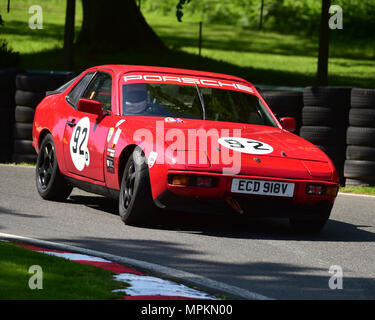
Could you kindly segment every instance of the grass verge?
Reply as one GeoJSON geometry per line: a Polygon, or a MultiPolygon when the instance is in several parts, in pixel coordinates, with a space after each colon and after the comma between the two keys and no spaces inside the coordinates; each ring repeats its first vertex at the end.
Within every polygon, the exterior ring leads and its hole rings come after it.
{"type": "Polygon", "coordinates": [[[11,162],[6,162],[4,163],[0,162],[0,164],[14,166],[32,167],[35,167],[36,165],[36,163],[31,163],[23,162],[19,163],[11,162]]]}
{"type": "Polygon", "coordinates": [[[63,258],[56,257],[22,248],[10,243],[0,242],[0,300],[101,300],[121,298],[123,294],[111,292],[112,290],[125,288],[126,284],[113,280],[113,273],[107,270],[87,265],[80,264],[63,258]],[[42,268],[43,276],[42,281],[43,289],[35,289],[33,290],[29,288],[29,281],[33,274],[29,272],[29,268],[34,265],[38,265],[42,268]]]}
{"type": "Polygon", "coordinates": [[[361,194],[370,195],[374,195],[375,197],[375,187],[370,187],[352,186],[346,186],[348,187],[344,187],[340,188],[340,192],[346,193],[361,194]]]}

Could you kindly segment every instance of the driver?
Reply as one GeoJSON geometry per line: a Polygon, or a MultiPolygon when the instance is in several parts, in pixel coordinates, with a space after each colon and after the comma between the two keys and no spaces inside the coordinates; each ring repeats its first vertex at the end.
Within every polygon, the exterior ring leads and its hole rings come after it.
{"type": "Polygon", "coordinates": [[[147,97],[146,84],[144,83],[137,83],[135,84],[130,84],[126,86],[125,95],[125,113],[128,114],[138,114],[142,113],[147,110],[148,104],[147,97]]]}

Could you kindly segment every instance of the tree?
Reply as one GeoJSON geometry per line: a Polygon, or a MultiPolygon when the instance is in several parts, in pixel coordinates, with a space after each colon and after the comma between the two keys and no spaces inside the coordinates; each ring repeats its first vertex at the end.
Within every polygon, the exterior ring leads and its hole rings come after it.
{"type": "Polygon", "coordinates": [[[67,70],[71,70],[73,67],[73,53],[74,35],[75,27],[74,29],[75,21],[75,7],[76,1],[74,0],[67,0],[66,15],[65,23],[64,42],[64,68],[67,70]]]}
{"type": "Polygon", "coordinates": [[[142,14],[136,4],[135,0],[123,0],[119,1],[101,0],[82,0],[83,8],[83,21],[81,31],[77,43],[78,46],[83,46],[97,49],[102,51],[125,50],[130,50],[134,51],[151,49],[154,51],[163,51],[167,49],[162,41],[146,22],[142,14]]]}
{"type": "Polygon", "coordinates": [[[182,22],[183,11],[184,5],[189,3],[192,0],[178,0],[178,2],[176,6],[176,16],[179,22],[182,22]]]}
{"type": "MultiPolygon", "coordinates": [[[[13,49],[8,46],[8,42],[4,39],[0,38],[0,67],[10,67],[17,66],[19,63],[19,53],[13,51],[13,49]]],[[[5,24],[0,13],[0,27],[1,27],[5,24]]]]}
{"type": "Polygon", "coordinates": [[[261,0],[261,5],[260,14],[259,29],[260,30],[262,30],[263,18],[264,1],[265,0],[261,0]]]}
{"type": "Polygon", "coordinates": [[[322,0],[321,22],[320,27],[319,49],[318,60],[317,83],[320,85],[328,85],[328,69],[329,47],[329,14],[330,0],[322,0]]]}

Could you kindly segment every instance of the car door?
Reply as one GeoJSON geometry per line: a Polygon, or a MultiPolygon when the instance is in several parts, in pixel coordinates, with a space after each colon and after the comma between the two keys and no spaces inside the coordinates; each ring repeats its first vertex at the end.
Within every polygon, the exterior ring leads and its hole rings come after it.
{"type": "Polygon", "coordinates": [[[112,77],[108,72],[96,71],[88,80],[83,78],[83,87],[75,92],[75,88],[68,94],[67,101],[70,102],[73,109],[67,121],[64,134],[64,154],[67,168],[71,173],[99,181],[104,181],[104,167],[103,162],[106,144],[106,139],[108,134],[112,107],[112,77]],[[99,120],[97,115],[79,111],[76,107],[80,98],[95,100],[102,103],[104,117],[99,120]]]}

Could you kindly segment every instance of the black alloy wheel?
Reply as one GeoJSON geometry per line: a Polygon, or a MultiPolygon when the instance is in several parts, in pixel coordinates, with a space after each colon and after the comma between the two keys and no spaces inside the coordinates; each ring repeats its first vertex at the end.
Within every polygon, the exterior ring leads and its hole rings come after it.
{"type": "Polygon", "coordinates": [[[37,158],[36,169],[36,184],[39,195],[46,200],[50,200],[63,201],[70,195],[72,188],[66,181],[64,177],[60,172],[59,168],[56,154],[55,149],[55,145],[51,134],[47,134],[40,146],[40,150],[37,158]]]}
{"type": "Polygon", "coordinates": [[[140,147],[136,147],[128,159],[124,169],[121,184],[119,200],[119,213],[123,222],[128,225],[140,226],[150,224],[153,218],[158,211],[158,209],[154,203],[152,196],[149,174],[149,169],[145,159],[145,155],[140,147]]]}
{"type": "Polygon", "coordinates": [[[134,162],[131,162],[126,173],[125,181],[125,185],[123,191],[123,200],[124,208],[127,209],[129,208],[134,192],[135,180],[136,175],[134,162]]]}
{"type": "Polygon", "coordinates": [[[49,142],[48,142],[40,152],[42,153],[37,165],[37,171],[39,183],[42,190],[46,190],[51,180],[54,169],[54,161],[55,153],[53,145],[49,142]]]}

